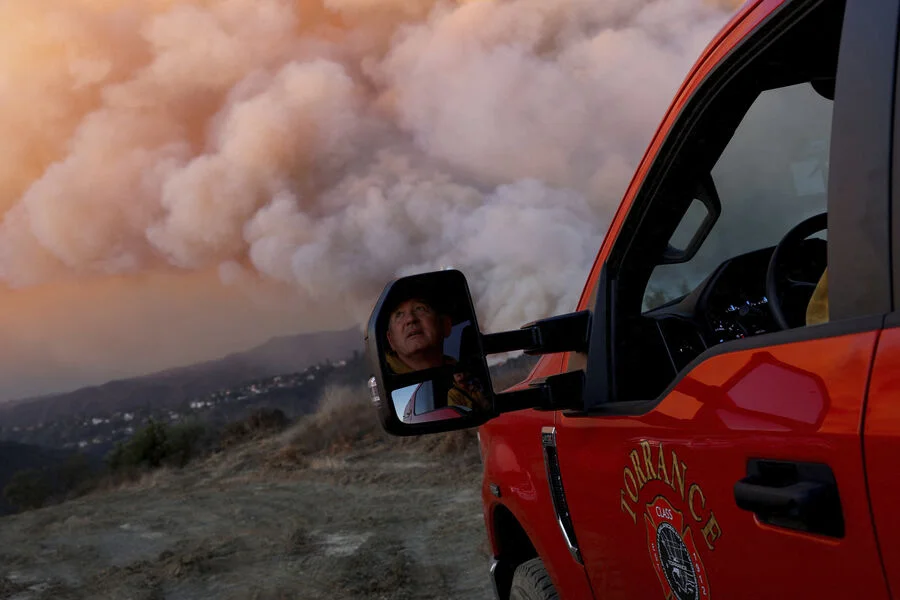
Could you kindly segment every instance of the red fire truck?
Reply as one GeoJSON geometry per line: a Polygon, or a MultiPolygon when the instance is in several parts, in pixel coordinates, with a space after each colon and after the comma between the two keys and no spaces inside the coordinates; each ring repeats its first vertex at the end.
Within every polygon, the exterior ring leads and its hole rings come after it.
{"type": "Polygon", "coordinates": [[[897,76],[900,0],[750,0],[703,52],[671,104],[612,221],[574,312],[524,325],[521,329],[488,334],[479,330],[465,276],[451,269],[389,282],[372,313],[366,338],[373,376],[368,384],[383,428],[396,435],[416,435],[478,426],[484,466],[484,514],[494,558],[491,573],[498,599],[613,599],[900,598],[900,519],[891,513],[900,502],[900,486],[890,458],[900,456],[900,327],[900,177],[900,80],[897,76]],[[541,356],[527,380],[507,390],[492,389],[486,356],[515,350],[541,356]],[[403,421],[403,404],[424,380],[431,382],[432,408],[446,417],[403,421]],[[486,404],[469,403],[454,387],[458,375],[477,383],[486,404]]]}

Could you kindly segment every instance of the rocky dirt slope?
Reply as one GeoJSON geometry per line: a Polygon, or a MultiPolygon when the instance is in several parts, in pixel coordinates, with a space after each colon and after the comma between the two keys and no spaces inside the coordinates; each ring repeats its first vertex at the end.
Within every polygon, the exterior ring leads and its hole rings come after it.
{"type": "Polygon", "coordinates": [[[473,435],[451,434],[462,449],[442,450],[433,439],[356,444],[349,449],[298,454],[285,435],[304,435],[302,430],[246,444],[180,470],[157,471],[134,483],[93,494],[64,504],[0,519],[0,597],[27,600],[89,598],[127,600],[326,598],[395,599],[491,599],[488,574],[489,559],[480,500],[481,468],[473,435]]]}

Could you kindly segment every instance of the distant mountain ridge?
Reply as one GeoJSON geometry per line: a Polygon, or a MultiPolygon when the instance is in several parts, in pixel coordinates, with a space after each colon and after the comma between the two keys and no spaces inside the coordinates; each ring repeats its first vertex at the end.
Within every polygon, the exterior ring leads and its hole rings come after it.
{"type": "Polygon", "coordinates": [[[314,364],[344,359],[363,349],[363,334],[356,327],[341,331],[320,332],[277,337],[247,351],[232,353],[221,358],[132,378],[111,381],[100,385],[81,388],[74,391],[0,403],[0,422],[5,428],[17,426],[24,427],[71,416],[131,410],[151,404],[158,407],[175,407],[190,399],[256,379],[300,371],[314,364]]]}

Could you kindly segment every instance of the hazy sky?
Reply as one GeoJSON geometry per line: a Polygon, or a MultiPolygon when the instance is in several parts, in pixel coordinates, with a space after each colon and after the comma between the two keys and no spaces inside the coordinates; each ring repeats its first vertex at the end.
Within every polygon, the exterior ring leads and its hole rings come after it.
{"type": "Polygon", "coordinates": [[[736,2],[717,0],[471,0],[0,0],[0,329],[0,398],[43,392],[177,365],[252,345],[273,335],[362,323],[384,282],[399,275],[453,265],[469,276],[483,325],[495,330],[571,309],[626,183],[677,87],[698,54],[725,21],[736,2]]]}
{"type": "Polygon", "coordinates": [[[0,289],[0,335],[4,341],[0,351],[0,398],[16,398],[195,362],[250,347],[276,336],[308,330],[311,320],[323,329],[342,328],[348,324],[304,305],[287,289],[263,291],[257,287],[256,296],[248,296],[244,289],[222,284],[216,272],[171,273],[118,276],[43,285],[14,291],[0,289]]]}

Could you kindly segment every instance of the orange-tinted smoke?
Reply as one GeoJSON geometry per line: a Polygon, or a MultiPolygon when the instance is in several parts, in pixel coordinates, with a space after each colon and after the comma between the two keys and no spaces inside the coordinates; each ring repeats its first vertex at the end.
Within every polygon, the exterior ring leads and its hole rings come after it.
{"type": "MultiPolygon", "coordinates": [[[[29,0],[0,0],[0,284],[15,291],[116,277],[129,282],[173,270],[202,281],[212,272],[229,285],[255,287],[272,281],[291,290],[298,303],[335,321],[363,321],[386,279],[452,264],[468,274],[485,326],[498,329],[571,308],[621,192],[678,84],[703,46],[723,24],[736,3],[708,0],[476,0],[29,0]]],[[[122,336],[139,340],[144,327],[138,318],[122,336]]]]}

